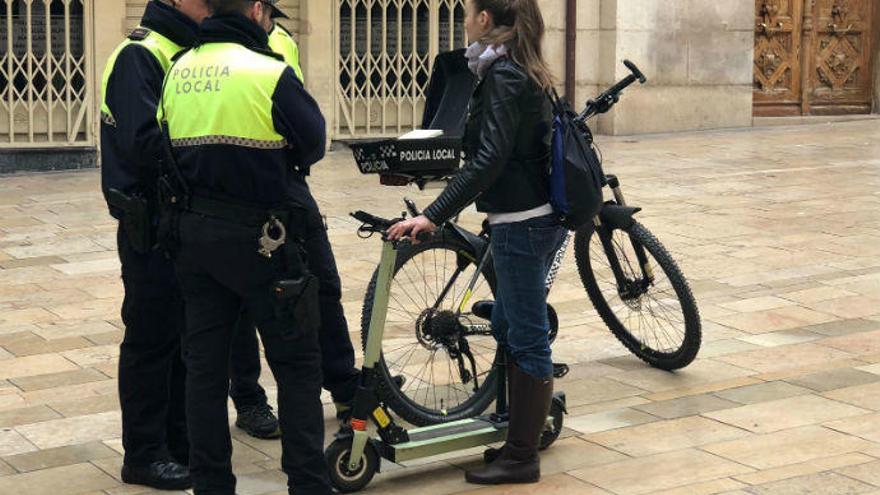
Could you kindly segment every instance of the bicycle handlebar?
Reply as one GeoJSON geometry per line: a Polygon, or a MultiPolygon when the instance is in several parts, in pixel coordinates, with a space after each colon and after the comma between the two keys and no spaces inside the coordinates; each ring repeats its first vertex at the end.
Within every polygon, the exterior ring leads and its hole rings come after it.
{"type": "Polygon", "coordinates": [[[363,224],[362,229],[375,232],[383,232],[396,223],[400,219],[393,220],[385,219],[360,210],[349,214],[351,216],[363,224]]]}
{"type": "Polygon", "coordinates": [[[618,102],[622,91],[637,81],[641,84],[647,83],[647,79],[637,66],[632,62],[628,60],[624,60],[624,65],[630,70],[631,74],[627,76],[605,91],[594,100],[590,100],[586,103],[586,107],[582,113],[578,116],[578,120],[584,121],[595,115],[607,112],[618,102]]]}
{"type": "MultiPolygon", "coordinates": [[[[387,230],[393,225],[402,220],[402,218],[392,219],[387,219],[370,214],[361,210],[349,214],[354,218],[363,224],[359,230],[360,232],[379,233],[384,237],[387,230]]],[[[430,240],[432,234],[427,232],[418,233],[417,239],[420,241],[430,240]]]]}

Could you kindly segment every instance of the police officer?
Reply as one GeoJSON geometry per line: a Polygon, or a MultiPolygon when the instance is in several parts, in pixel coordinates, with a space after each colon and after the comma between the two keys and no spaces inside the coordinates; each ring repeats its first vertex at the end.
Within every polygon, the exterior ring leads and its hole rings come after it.
{"type": "MultiPolygon", "coordinates": [[[[184,415],[184,368],[180,355],[180,338],[183,328],[183,301],[171,263],[164,254],[153,249],[155,238],[155,190],[163,139],[155,116],[164,76],[174,56],[195,41],[199,22],[209,13],[204,0],[154,0],[148,4],[140,26],[115,51],[108,61],[103,80],[102,125],[102,187],[112,215],[120,221],[117,239],[125,292],[122,311],[125,333],[120,348],[118,380],[125,454],[122,476],[124,482],[177,490],[189,486],[188,463],[189,452],[184,415]]],[[[237,362],[260,364],[256,348],[249,355],[244,348],[238,353],[237,362]]],[[[242,376],[237,379],[245,388],[250,381],[255,387],[257,377],[242,376]]],[[[268,409],[264,395],[262,407],[268,409]]]]}
{"type": "Polygon", "coordinates": [[[214,15],[203,22],[196,47],[179,58],[167,74],[159,115],[165,124],[186,195],[178,222],[178,248],[175,264],[186,304],[187,324],[183,344],[187,373],[187,417],[191,443],[190,468],[196,494],[234,494],[235,480],[231,467],[231,446],[226,405],[229,381],[229,358],[236,323],[243,308],[260,331],[267,359],[278,384],[279,416],[282,434],[282,467],[288,475],[290,490],[302,495],[331,493],[323,451],[323,418],[320,396],[322,377],[317,325],[319,318],[317,284],[304,265],[302,243],[308,218],[320,217],[304,177],[309,167],[323,157],[325,146],[325,122],[317,105],[304,89],[293,69],[269,50],[267,31],[260,26],[270,14],[269,0],[207,0],[214,15]]]}
{"type": "Polygon", "coordinates": [[[149,2],[140,26],[110,57],[103,79],[102,132],[102,187],[112,215],[120,221],[117,238],[125,295],[122,310],[125,333],[120,348],[118,380],[125,454],[121,477],[125,483],[141,484],[160,489],[183,489],[189,487],[188,450],[183,403],[184,369],[180,356],[180,339],[183,323],[183,304],[170,261],[153,248],[153,208],[162,138],[155,116],[164,75],[174,55],[194,42],[199,22],[209,13],[203,0],[169,0],[149,2]]]}
{"type": "MultiPolygon", "coordinates": [[[[309,268],[320,280],[321,322],[320,337],[324,383],[323,387],[330,392],[336,406],[338,418],[344,423],[350,415],[350,405],[354,397],[359,378],[359,371],[355,366],[354,351],[341,302],[341,284],[335,260],[323,221],[315,207],[309,211],[304,227],[304,247],[307,251],[309,268]]],[[[236,424],[256,437],[265,434],[264,438],[272,436],[270,422],[261,428],[262,423],[255,419],[248,423],[239,420],[243,418],[259,417],[259,406],[251,406],[265,400],[265,393],[261,387],[249,386],[256,383],[256,379],[238,381],[238,377],[260,377],[259,361],[232,359],[233,379],[230,393],[239,415],[236,424]]],[[[271,50],[283,56],[285,62],[293,68],[299,80],[303,80],[299,59],[299,49],[291,34],[274,20],[288,17],[274,4],[267,4],[271,9],[271,15],[263,19],[263,26],[269,33],[269,46],[271,50]]],[[[258,344],[253,326],[246,318],[242,318],[236,332],[235,349],[252,349],[256,351],[258,344]]],[[[398,377],[398,383],[402,383],[402,377],[398,377]]]]}
{"type": "MultiPolygon", "coordinates": [[[[240,317],[235,333],[235,339],[233,344],[234,354],[230,364],[231,381],[230,395],[237,413],[235,425],[252,436],[265,439],[276,438],[281,434],[277,419],[268,405],[265,390],[257,383],[261,373],[261,365],[259,359],[239,359],[239,355],[259,355],[259,344],[254,324],[245,312],[240,317]]],[[[293,68],[298,78],[302,83],[303,77],[299,59],[299,48],[288,31],[274,21],[275,18],[287,18],[286,14],[273,5],[265,4],[271,8],[271,15],[265,18],[263,26],[269,33],[269,46],[275,52],[283,56],[285,62],[293,68]]]]}

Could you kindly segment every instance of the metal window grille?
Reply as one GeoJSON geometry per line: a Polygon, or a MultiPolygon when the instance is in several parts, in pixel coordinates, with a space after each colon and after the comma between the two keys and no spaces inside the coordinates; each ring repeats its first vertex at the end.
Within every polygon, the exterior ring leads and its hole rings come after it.
{"type": "Polygon", "coordinates": [[[432,63],[438,53],[465,46],[464,18],[465,14],[465,0],[336,0],[336,24],[338,31],[336,57],[337,79],[337,106],[335,132],[335,138],[357,138],[395,136],[417,127],[420,122],[432,63]]]}
{"type": "Polygon", "coordinates": [[[91,33],[91,0],[0,0],[0,148],[25,148],[69,146],[89,146],[94,144],[92,99],[91,42],[87,33],[91,33]]]}

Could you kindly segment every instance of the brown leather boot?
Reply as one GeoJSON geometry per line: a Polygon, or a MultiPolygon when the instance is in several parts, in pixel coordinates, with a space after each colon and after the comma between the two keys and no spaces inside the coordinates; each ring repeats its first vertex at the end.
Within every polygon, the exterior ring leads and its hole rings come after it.
{"type": "Polygon", "coordinates": [[[537,379],[523,372],[518,366],[512,365],[509,374],[511,400],[510,419],[507,440],[500,455],[491,464],[466,473],[466,480],[471,483],[492,485],[497,484],[534,483],[540,480],[540,465],[538,455],[540,440],[549,412],[553,393],[553,378],[537,379]]]}

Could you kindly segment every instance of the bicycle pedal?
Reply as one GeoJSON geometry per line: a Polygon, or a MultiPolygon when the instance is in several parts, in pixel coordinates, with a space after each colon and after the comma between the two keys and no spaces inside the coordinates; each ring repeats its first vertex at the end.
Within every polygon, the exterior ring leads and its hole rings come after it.
{"type": "Polygon", "coordinates": [[[553,363],[553,375],[555,379],[560,379],[564,377],[570,372],[570,368],[567,364],[559,363],[553,363]]]}

